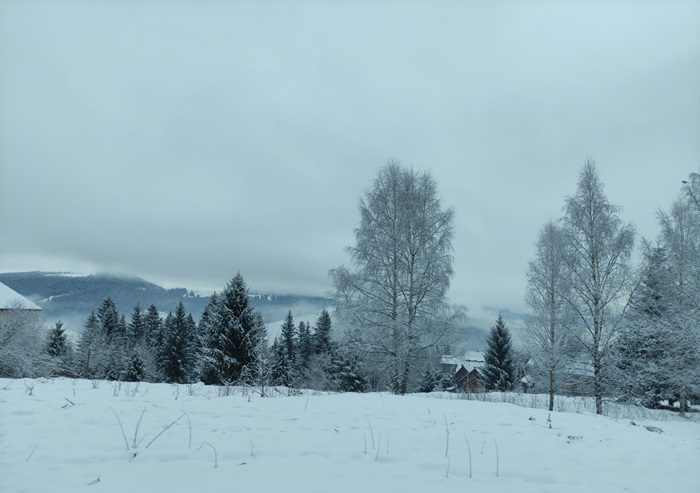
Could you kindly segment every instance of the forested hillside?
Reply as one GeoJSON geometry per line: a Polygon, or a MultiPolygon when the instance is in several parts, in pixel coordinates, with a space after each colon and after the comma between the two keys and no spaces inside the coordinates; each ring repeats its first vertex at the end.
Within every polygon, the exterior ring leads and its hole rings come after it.
{"type": "MultiPolygon", "coordinates": [[[[198,321],[211,296],[198,294],[183,287],[167,289],[138,277],[117,276],[107,274],[79,275],[45,272],[13,272],[0,274],[0,281],[9,287],[41,306],[45,320],[51,324],[61,319],[69,330],[80,331],[90,312],[99,308],[104,298],[111,297],[121,313],[128,313],[138,304],[144,309],[153,304],[163,313],[173,312],[181,300],[186,310],[198,321]]],[[[289,309],[296,313],[312,313],[327,307],[329,302],[326,298],[290,295],[254,294],[250,298],[253,306],[263,314],[263,318],[267,321],[282,320],[289,309]]]]}

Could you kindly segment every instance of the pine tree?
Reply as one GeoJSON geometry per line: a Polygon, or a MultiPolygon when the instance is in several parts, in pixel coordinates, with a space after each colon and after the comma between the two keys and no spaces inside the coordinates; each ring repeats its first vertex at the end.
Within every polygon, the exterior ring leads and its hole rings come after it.
{"type": "Polygon", "coordinates": [[[298,364],[299,368],[302,372],[308,368],[309,362],[313,353],[313,345],[312,336],[309,323],[301,321],[298,327],[298,357],[299,359],[298,364]]]}
{"type": "Polygon", "coordinates": [[[264,398],[267,394],[267,389],[273,380],[274,361],[273,354],[268,344],[268,337],[266,328],[260,313],[256,311],[257,322],[259,329],[256,346],[254,349],[255,356],[254,360],[245,367],[242,372],[241,380],[253,388],[264,398]]]}
{"type": "Polygon", "coordinates": [[[662,400],[672,400],[673,395],[674,347],[674,329],[670,318],[671,302],[668,298],[670,277],[668,271],[666,256],[663,248],[649,248],[645,253],[643,272],[641,280],[631,297],[629,310],[619,338],[616,343],[611,355],[614,362],[613,387],[628,399],[641,402],[645,407],[658,408],[662,400]]]}
{"type": "Polygon", "coordinates": [[[515,382],[515,369],[513,361],[513,353],[511,335],[501,314],[499,313],[496,323],[491,329],[484,354],[484,365],[482,368],[482,374],[484,381],[484,386],[487,390],[508,391],[513,389],[515,382]]]}
{"type": "Polygon", "coordinates": [[[212,346],[216,338],[217,328],[215,324],[217,310],[219,305],[217,293],[213,293],[208,304],[204,308],[197,327],[198,342],[198,346],[196,366],[196,371],[202,381],[206,383],[219,381],[218,380],[212,357],[212,346]]]}
{"type": "Polygon", "coordinates": [[[163,342],[163,321],[160,316],[158,309],[154,304],[151,304],[148,309],[144,318],[145,332],[145,336],[148,343],[154,353],[158,353],[163,342]]]}
{"type": "Polygon", "coordinates": [[[46,345],[46,353],[51,357],[50,370],[54,375],[74,375],[69,370],[72,357],[73,349],[63,327],[63,323],[59,320],[55,325],[54,329],[48,334],[46,345]]]}
{"type": "Polygon", "coordinates": [[[439,375],[434,371],[430,369],[426,369],[426,370],[420,383],[418,391],[420,392],[427,393],[433,392],[437,387],[439,375]]]}
{"type": "MultiPolygon", "coordinates": [[[[156,306],[152,303],[146,311],[143,317],[144,327],[144,334],[143,345],[141,349],[136,348],[135,351],[144,364],[145,370],[145,379],[154,382],[162,382],[164,378],[160,364],[159,357],[164,339],[164,323],[156,306]]],[[[132,353],[132,360],[136,356],[132,353]]]]}
{"type": "Polygon", "coordinates": [[[202,350],[203,359],[202,378],[206,384],[230,384],[238,381],[244,369],[252,364],[255,360],[255,352],[262,332],[261,319],[254,311],[248,295],[248,290],[242,276],[238,273],[227,285],[223,292],[218,296],[216,305],[211,307],[209,316],[210,320],[209,332],[205,335],[202,350]]]}
{"type": "Polygon", "coordinates": [[[310,348],[307,348],[306,337],[306,332],[311,330],[311,325],[307,322],[304,328],[300,325],[300,338],[299,351],[303,366],[300,383],[305,388],[320,390],[331,390],[334,386],[333,367],[336,350],[335,345],[331,338],[331,318],[327,311],[323,310],[317,320],[312,333],[308,334],[310,338],[310,348]],[[307,352],[310,356],[306,358],[307,352]]]}
{"type": "Polygon", "coordinates": [[[119,331],[120,319],[115,302],[111,297],[107,297],[103,301],[97,313],[97,317],[104,333],[110,343],[119,331]]]}
{"type": "Polygon", "coordinates": [[[276,372],[279,377],[278,381],[282,385],[293,387],[297,385],[300,375],[298,347],[299,349],[299,340],[291,311],[290,309],[281,327],[278,352],[275,355],[275,362],[276,372]]]}
{"type": "Polygon", "coordinates": [[[316,322],[314,329],[313,338],[314,352],[317,354],[328,354],[332,353],[331,328],[331,317],[327,310],[323,309],[316,322]]]}
{"type": "Polygon", "coordinates": [[[105,370],[99,378],[105,378],[115,380],[122,379],[128,363],[128,355],[127,346],[128,342],[127,333],[127,325],[124,317],[119,315],[115,301],[110,297],[104,299],[96,315],[99,324],[101,336],[106,343],[105,370]]]}
{"type": "Polygon", "coordinates": [[[130,347],[136,346],[143,342],[146,336],[146,326],[141,308],[138,303],[133,309],[128,327],[128,338],[130,347]]]}
{"type": "Polygon", "coordinates": [[[698,321],[700,317],[700,210],[698,206],[700,195],[700,175],[693,173],[688,178],[688,182],[684,184],[682,196],[671,204],[669,212],[659,212],[659,220],[661,228],[660,240],[666,251],[671,280],[669,292],[673,305],[670,318],[674,328],[674,345],[673,352],[675,359],[673,374],[675,391],[681,413],[688,412],[691,401],[700,401],[700,325],[698,321]]]}
{"type": "Polygon", "coordinates": [[[107,373],[109,350],[109,342],[97,315],[93,309],[84,324],[84,328],[79,341],[76,372],[84,378],[105,378],[107,373]]]}
{"type": "Polygon", "coordinates": [[[367,389],[367,378],[362,369],[359,356],[356,354],[346,353],[338,356],[333,366],[333,373],[336,384],[335,390],[342,392],[365,392],[367,389]]]}
{"type": "Polygon", "coordinates": [[[272,345],[270,350],[272,357],[272,370],[271,372],[272,382],[276,385],[292,387],[295,382],[295,376],[292,367],[292,363],[289,359],[288,353],[283,342],[278,338],[276,337],[272,345]]]}
{"type": "Polygon", "coordinates": [[[180,301],[174,314],[170,313],[166,318],[164,341],[160,356],[161,365],[166,381],[176,383],[184,383],[189,381],[193,374],[194,364],[194,326],[191,318],[186,315],[184,304],[180,301]]]}
{"type": "Polygon", "coordinates": [[[50,332],[47,339],[46,352],[53,358],[64,358],[68,355],[69,345],[70,344],[65,333],[62,322],[58,321],[55,325],[54,329],[50,332]]]}
{"type": "Polygon", "coordinates": [[[138,382],[146,380],[147,376],[147,372],[146,365],[138,352],[133,353],[128,365],[125,377],[125,381],[132,382],[138,382]]]}
{"type": "Polygon", "coordinates": [[[290,363],[293,366],[297,358],[297,338],[296,329],[291,311],[290,309],[281,327],[280,339],[286,358],[290,363]]]}

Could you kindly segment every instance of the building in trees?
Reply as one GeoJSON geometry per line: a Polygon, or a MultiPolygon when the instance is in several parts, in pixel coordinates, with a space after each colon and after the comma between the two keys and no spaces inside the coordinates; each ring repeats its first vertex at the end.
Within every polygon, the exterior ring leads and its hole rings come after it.
{"type": "Polygon", "coordinates": [[[483,356],[484,360],[484,364],[481,371],[483,386],[486,390],[509,391],[514,388],[516,381],[516,372],[511,335],[500,313],[495,325],[491,328],[483,356]]]}
{"type": "Polygon", "coordinates": [[[0,282],[0,376],[16,378],[38,376],[42,371],[40,357],[44,348],[45,334],[41,313],[41,308],[0,282]]]}
{"type": "Polygon", "coordinates": [[[417,388],[421,375],[421,363],[428,355],[428,349],[444,343],[453,333],[454,321],[462,312],[451,310],[446,301],[446,295],[453,273],[452,241],[454,212],[452,208],[443,208],[434,178],[428,173],[402,167],[398,162],[391,161],[379,170],[371,188],[360,201],[360,225],[355,232],[356,245],[348,248],[351,258],[351,268],[342,266],[331,271],[335,292],[334,299],[339,318],[348,326],[361,329],[365,352],[387,370],[390,388],[394,393],[403,394],[413,387],[417,388]]]}

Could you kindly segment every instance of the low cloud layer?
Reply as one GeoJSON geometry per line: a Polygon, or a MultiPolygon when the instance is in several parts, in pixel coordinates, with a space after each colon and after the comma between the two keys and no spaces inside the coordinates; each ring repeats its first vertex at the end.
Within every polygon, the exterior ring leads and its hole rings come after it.
{"type": "Polygon", "coordinates": [[[343,248],[353,243],[353,229],[359,224],[358,199],[388,158],[432,172],[446,204],[456,207],[455,276],[450,296],[465,305],[522,308],[526,269],[540,225],[560,215],[565,196],[574,192],[578,171],[586,158],[596,159],[610,200],[624,208],[623,217],[648,238],[656,237],[656,210],[668,207],[679,191],[681,180],[700,167],[700,33],[700,7],[695,3],[546,3],[347,4],[318,3],[134,2],[61,3],[3,2],[0,13],[0,271],[43,270],[115,271],[138,275],[155,282],[204,290],[220,289],[239,270],[254,290],[322,294],[331,288],[327,271],[349,260],[343,248]]]}

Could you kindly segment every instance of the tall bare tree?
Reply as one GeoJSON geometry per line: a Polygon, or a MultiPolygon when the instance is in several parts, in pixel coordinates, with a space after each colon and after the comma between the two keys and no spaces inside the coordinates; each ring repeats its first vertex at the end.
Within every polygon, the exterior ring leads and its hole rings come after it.
{"type": "Polygon", "coordinates": [[[352,264],[350,269],[343,266],[330,271],[335,287],[335,300],[339,315],[352,326],[363,329],[367,351],[389,366],[392,391],[400,395],[407,391],[414,367],[427,349],[442,343],[453,327],[454,318],[462,313],[458,310],[451,312],[445,299],[453,272],[452,240],[454,212],[452,208],[443,208],[437,190],[437,185],[430,173],[404,168],[398,162],[390,161],[378,172],[371,189],[366,192],[360,203],[361,225],[355,230],[356,246],[347,248],[352,264]]]}
{"type": "Polygon", "coordinates": [[[623,223],[619,216],[622,207],[611,204],[606,197],[595,163],[588,159],[580,172],[576,194],[567,197],[563,222],[566,249],[564,257],[569,274],[567,278],[570,290],[567,300],[582,328],[582,332],[576,332],[592,362],[594,393],[597,414],[602,414],[603,377],[604,357],[609,344],[621,320],[632,283],[632,277],[629,263],[634,244],[635,232],[633,225],[623,223]]]}
{"type": "Polygon", "coordinates": [[[567,281],[567,267],[564,254],[565,240],[564,231],[553,221],[549,221],[540,231],[536,246],[535,257],[529,262],[526,274],[527,278],[526,302],[530,315],[523,338],[531,359],[539,373],[544,374],[546,378],[549,392],[549,411],[554,410],[554,399],[560,374],[565,370],[571,344],[570,328],[572,312],[567,301],[570,296],[570,287],[567,281]]]}

